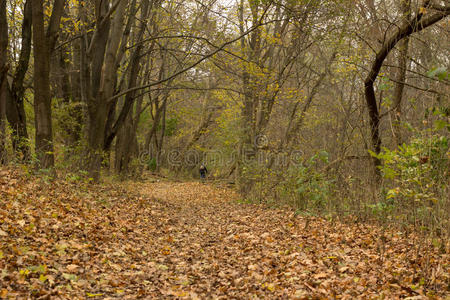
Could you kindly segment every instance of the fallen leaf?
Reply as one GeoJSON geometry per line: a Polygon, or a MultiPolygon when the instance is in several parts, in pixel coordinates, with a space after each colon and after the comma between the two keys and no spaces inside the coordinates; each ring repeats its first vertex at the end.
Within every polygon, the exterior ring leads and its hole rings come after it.
{"type": "Polygon", "coordinates": [[[326,273],[321,273],[314,275],[314,278],[317,279],[323,279],[328,277],[329,275],[326,273]]]}

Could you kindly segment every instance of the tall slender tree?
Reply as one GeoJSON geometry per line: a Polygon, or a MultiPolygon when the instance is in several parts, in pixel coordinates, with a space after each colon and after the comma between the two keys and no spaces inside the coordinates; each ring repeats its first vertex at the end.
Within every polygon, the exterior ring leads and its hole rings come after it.
{"type": "MultiPolygon", "coordinates": [[[[400,124],[401,120],[402,108],[402,102],[405,84],[408,58],[409,40],[410,40],[409,35],[399,42],[398,49],[398,55],[397,59],[398,63],[398,68],[396,76],[395,74],[396,79],[394,93],[393,98],[394,112],[393,114],[394,118],[393,131],[395,144],[398,145],[402,144],[401,128],[400,124]]],[[[411,16],[411,0],[400,0],[400,10],[402,21],[403,27],[407,21],[408,22],[411,16]]]]}
{"type": "Polygon", "coordinates": [[[47,31],[45,30],[43,0],[33,1],[32,12],[33,36],[34,68],[34,105],[35,121],[36,137],[35,141],[36,145],[36,154],[40,168],[50,168],[54,166],[54,155],[51,100],[50,83],[50,55],[55,46],[58,35],[60,21],[64,8],[65,0],[55,0],[47,31]]]}
{"type": "Polygon", "coordinates": [[[6,103],[7,81],[8,66],[7,62],[8,34],[8,27],[6,15],[6,0],[0,0],[0,165],[6,162],[6,103]]]}

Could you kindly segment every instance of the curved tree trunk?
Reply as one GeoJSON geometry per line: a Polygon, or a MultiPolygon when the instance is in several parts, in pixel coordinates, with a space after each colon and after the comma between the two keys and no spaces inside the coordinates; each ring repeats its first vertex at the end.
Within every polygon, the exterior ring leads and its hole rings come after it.
{"type": "MultiPolygon", "coordinates": [[[[400,41],[413,33],[418,32],[438,22],[450,14],[450,7],[441,7],[433,5],[432,9],[439,11],[426,17],[421,13],[417,13],[416,17],[398,28],[396,33],[389,38],[383,45],[381,49],[377,52],[376,57],[364,82],[365,90],[365,97],[369,113],[371,134],[372,146],[376,154],[381,153],[381,144],[382,144],[379,127],[380,121],[380,115],[375,94],[374,83],[377,78],[384,61],[390,52],[396,45],[400,41]]],[[[380,159],[374,156],[373,161],[376,174],[379,175],[379,167],[381,163],[380,159]]]]}

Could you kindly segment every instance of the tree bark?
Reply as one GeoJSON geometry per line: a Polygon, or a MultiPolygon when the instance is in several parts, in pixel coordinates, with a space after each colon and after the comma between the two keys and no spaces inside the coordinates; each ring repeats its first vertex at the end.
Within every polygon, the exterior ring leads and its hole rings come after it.
{"type": "Polygon", "coordinates": [[[109,1],[96,0],[95,5],[95,10],[97,26],[96,30],[93,35],[86,53],[89,61],[90,80],[89,87],[87,91],[88,115],[88,127],[87,131],[88,137],[88,167],[89,175],[95,182],[99,181],[102,158],[106,121],[108,109],[104,94],[107,89],[101,89],[101,84],[104,67],[105,54],[110,31],[110,27],[111,21],[108,15],[109,1]]]}
{"type": "MultiPolygon", "coordinates": [[[[396,146],[401,145],[402,143],[401,129],[400,125],[401,121],[402,105],[403,92],[405,84],[406,77],[407,59],[409,44],[409,37],[405,37],[404,39],[399,42],[399,46],[398,48],[399,52],[398,61],[399,68],[396,75],[396,80],[393,97],[394,113],[393,131],[394,135],[394,141],[396,146]]],[[[404,25],[410,18],[410,7],[411,3],[410,0],[402,0],[400,3],[400,10],[402,15],[404,25]]]]}
{"type": "Polygon", "coordinates": [[[164,101],[163,104],[162,112],[161,129],[159,141],[158,142],[157,135],[155,134],[156,154],[156,171],[159,172],[161,165],[161,160],[162,150],[164,142],[165,133],[166,125],[166,115],[167,101],[164,101]]]}
{"type": "Polygon", "coordinates": [[[157,137],[156,136],[157,129],[160,123],[160,121],[163,109],[168,98],[168,92],[163,95],[162,103],[160,106],[159,103],[160,101],[156,97],[154,101],[155,103],[155,113],[152,126],[148,132],[146,138],[144,145],[144,151],[148,151],[150,155],[151,155],[155,154],[150,152],[152,152],[150,148],[151,143],[153,138],[157,137]]]}
{"type": "MultiPolygon", "coordinates": [[[[134,125],[139,121],[133,120],[131,112],[129,113],[124,123],[117,134],[115,152],[115,172],[118,174],[125,175],[130,173],[130,162],[133,156],[135,156],[137,151],[136,138],[136,134],[137,126],[134,125]]],[[[136,102],[136,110],[139,110],[139,104],[142,104],[142,98],[136,102]]]]}
{"type": "Polygon", "coordinates": [[[8,68],[7,59],[8,37],[8,25],[6,15],[6,0],[0,0],[0,165],[5,164],[7,155],[6,146],[6,100],[7,78],[8,68]]]}
{"type": "MultiPolygon", "coordinates": [[[[136,102],[134,111],[135,111],[134,117],[132,117],[132,113],[130,112],[125,122],[122,126],[117,135],[116,140],[115,163],[115,169],[116,173],[121,174],[125,174],[130,172],[129,164],[132,158],[139,156],[139,147],[137,137],[137,132],[140,118],[143,111],[143,107],[142,107],[144,96],[140,95],[136,102]]],[[[148,78],[149,72],[149,64],[146,64],[146,70],[143,77],[141,79],[141,84],[148,78]]],[[[143,165],[140,165],[136,173],[141,173],[143,165]]],[[[141,164],[144,162],[140,162],[141,164]]]]}
{"type": "Polygon", "coordinates": [[[36,147],[36,154],[38,162],[38,167],[46,169],[54,166],[53,141],[52,131],[51,108],[50,79],[49,80],[50,65],[49,60],[50,52],[45,33],[44,23],[43,0],[33,0],[32,12],[34,57],[34,99],[35,121],[36,135],[35,139],[36,147]]]}
{"type": "MultiPolygon", "coordinates": [[[[248,67],[248,63],[243,63],[241,77],[243,96],[243,103],[241,111],[242,126],[241,127],[243,130],[238,151],[236,179],[237,185],[242,192],[245,192],[252,184],[251,180],[244,180],[243,174],[244,164],[255,156],[255,149],[253,141],[254,137],[254,122],[253,118],[254,104],[255,100],[252,97],[255,91],[252,91],[251,84],[250,86],[251,77],[247,69],[248,67]]],[[[258,33],[252,32],[250,39],[249,37],[248,46],[244,34],[244,0],[241,0],[239,8],[239,22],[240,32],[242,36],[240,40],[240,49],[250,62],[257,52],[255,48],[260,39],[257,38],[258,33]],[[247,51],[247,46],[252,49],[247,51]]],[[[255,14],[257,10],[253,7],[252,12],[255,21],[255,14]]]]}
{"type": "MultiPolygon", "coordinates": [[[[121,43],[121,39],[123,35],[124,19],[125,10],[127,2],[122,0],[118,5],[114,17],[111,22],[110,35],[105,55],[104,69],[104,73],[102,77],[102,82],[100,90],[100,94],[105,98],[98,100],[107,104],[107,115],[104,134],[105,134],[109,131],[115,116],[115,113],[117,101],[110,101],[108,104],[108,99],[113,95],[117,85],[117,70],[120,64],[119,51],[119,47],[121,43]]],[[[109,151],[109,147],[106,148],[103,141],[103,151],[109,151]]],[[[134,18],[134,16],[130,16],[130,18],[134,18]]]]}
{"type": "Polygon", "coordinates": [[[38,167],[46,169],[54,167],[53,138],[51,101],[50,80],[50,56],[55,46],[58,35],[60,23],[64,8],[65,0],[55,0],[47,30],[45,29],[44,22],[43,0],[37,0],[32,2],[33,45],[34,59],[34,104],[35,126],[36,133],[35,136],[36,152],[38,167]]]}
{"type": "MultiPolygon", "coordinates": [[[[115,136],[117,135],[118,131],[124,123],[133,105],[135,98],[135,92],[131,92],[126,94],[124,104],[120,112],[116,121],[109,132],[105,132],[104,150],[109,149],[115,136]]],[[[141,52],[143,47],[142,43],[139,43],[132,55],[131,60],[131,66],[128,78],[128,88],[132,88],[136,86],[137,81],[140,70],[141,52]]],[[[149,0],[143,2],[141,10],[141,20],[142,20],[137,37],[137,42],[141,41],[146,28],[148,14],[149,8],[149,0]]]]}

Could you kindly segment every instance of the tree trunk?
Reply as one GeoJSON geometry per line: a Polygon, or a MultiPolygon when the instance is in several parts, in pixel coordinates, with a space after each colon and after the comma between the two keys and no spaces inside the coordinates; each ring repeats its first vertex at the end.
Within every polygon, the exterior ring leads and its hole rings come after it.
{"type": "Polygon", "coordinates": [[[36,153],[39,167],[46,169],[54,166],[53,141],[52,130],[51,107],[50,80],[49,81],[50,64],[49,60],[50,56],[50,51],[48,47],[47,39],[45,33],[44,23],[43,0],[33,0],[32,13],[34,57],[34,103],[35,117],[36,139],[36,153]]]}
{"type": "Polygon", "coordinates": [[[7,95],[6,104],[6,113],[8,121],[12,130],[11,135],[12,145],[17,158],[21,155],[20,160],[27,162],[30,158],[31,150],[30,152],[29,138],[27,130],[27,124],[24,103],[24,91],[25,93],[24,82],[25,76],[29,67],[29,62],[31,50],[32,28],[32,5],[31,0],[27,0],[24,5],[24,12],[22,24],[21,47],[19,59],[14,76],[11,88],[7,85],[6,90],[7,95]]]}
{"type": "Polygon", "coordinates": [[[72,132],[71,136],[70,145],[73,146],[81,141],[83,124],[85,121],[83,107],[84,102],[83,102],[81,86],[81,43],[79,42],[74,43],[72,71],[70,76],[71,86],[71,96],[72,94],[71,103],[71,116],[75,123],[75,128],[72,128],[72,132]]]}
{"type": "Polygon", "coordinates": [[[161,165],[161,159],[162,151],[164,140],[166,124],[166,116],[167,100],[163,102],[162,112],[161,129],[159,141],[158,140],[155,133],[156,153],[156,163],[157,161],[156,167],[156,171],[159,172],[161,165]]]}
{"type": "Polygon", "coordinates": [[[129,164],[133,157],[137,157],[139,153],[137,137],[137,132],[139,121],[142,111],[143,95],[141,95],[136,102],[135,109],[135,114],[133,118],[131,111],[129,113],[116,138],[115,165],[115,169],[116,173],[121,174],[125,174],[130,172],[129,164]]]}
{"type": "MultiPolygon", "coordinates": [[[[109,1],[103,1],[97,0],[95,3],[95,8],[97,26],[87,51],[90,67],[90,78],[89,89],[87,90],[88,114],[88,127],[87,131],[88,137],[88,165],[89,176],[95,181],[99,181],[101,164],[103,155],[104,134],[105,130],[108,107],[105,98],[105,92],[110,92],[109,87],[101,88],[101,84],[104,67],[104,62],[106,49],[110,31],[110,19],[107,15],[109,7],[109,1]]],[[[107,83],[103,80],[103,84],[107,83]]]]}
{"type": "Polygon", "coordinates": [[[129,173],[129,165],[132,155],[135,152],[134,141],[135,132],[133,132],[133,123],[131,114],[128,115],[117,135],[116,141],[115,162],[115,170],[117,174],[125,175],[129,173]]]}
{"type": "Polygon", "coordinates": [[[162,103],[160,106],[158,98],[155,98],[155,105],[154,103],[155,109],[155,113],[152,126],[148,132],[146,138],[144,145],[144,151],[148,151],[149,155],[153,158],[154,153],[151,151],[150,146],[153,140],[152,139],[156,137],[156,135],[157,129],[160,123],[161,115],[166,101],[167,101],[168,97],[168,93],[166,93],[163,97],[162,103]]]}
{"type": "Polygon", "coordinates": [[[61,18],[64,10],[65,0],[55,0],[47,29],[45,31],[44,20],[43,0],[37,0],[32,2],[33,45],[34,59],[34,108],[36,137],[35,138],[36,154],[39,168],[47,169],[54,167],[53,138],[51,101],[50,78],[50,62],[51,54],[57,41],[61,18]]]}
{"type": "MultiPolygon", "coordinates": [[[[107,104],[107,115],[104,133],[104,140],[110,130],[114,119],[117,101],[109,101],[108,99],[112,97],[117,85],[117,69],[119,65],[119,47],[121,43],[121,38],[123,33],[125,9],[127,1],[121,1],[116,10],[115,15],[111,22],[110,35],[105,55],[104,70],[100,92],[104,98],[99,100],[107,104]]],[[[108,153],[110,146],[106,147],[103,141],[103,150],[108,153]]]]}
{"type": "MultiPolygon", "coordinates": [[[[3,74],[0,74],[0,165],[5,164],[6,164],[7,160],[6,126],[6,81],[2,77],[3,74]]],[[[0,65],[0,73],[3,72],[2,69],[1,62],[0,65]]],[[[7,69],[5,68],[7,67],[3,66],[3,70],[7,69]]],[[[4,1],[6,0],[1,0],[4,1]]]]}
{"type": "MultiPolygon", "coordinates": [[[[236,181],[239,188],[244,193],[252,183],[250,179],[244,181],[243,171],[246,163],[255,157],[255,149],[253,141],[254,137],[254,121],[253,119],[254,103],[253,95],[255,94],[251,87],[250,82],[251,80],[250,75],[247,69],[248,65],[244,63],[243,65],[241,77],[243,94],[243,104],[241,112],[242,124],[241,128],[243,130],[238,151],[236,181]]],[[[254,44],[260,41],[256,37],[257,33],[253,32],[248,42],[251,50],[246,51],[247,48],[245,36],[241,37],[240,44],[241,52],[247,57],[250,62],[256,53],[255,49],[256,45],[254,44]]],[[[244,11],[244,0],[240,0],[239,15],[240,33],[244,34],[244,19],[243,15],[244,11]]],[[[252,12],[254,12],[255,8],[252,8],[252,12]]]]}
{"type": "MultiPolygon", "coordinates": [[[[118,120],[113,125],[117,101],[110,101],[113,95],[117,84],[117,73],[121,60],[126,48],[131,25],[133,22],[129,19],[124,32],[124,17],[127,1],[114,2],[118,6],[111,6],[109,1],[96,0],[95,5],[95,10],[97,22],[97,27],[94,33],[87,52],[87,56],[90,68],[90,76],[89,91],[87,96],[88,102],[88,128],[89,174],[95,181],[99,180],[100,169],[102,158],[102,154],[109,150],[115,136],[125,120],[130,106],[133,102],[133,95],[126,96],[125,103],[121,113],[118,117],[118,120]],[[115,11],[111,20],[111,10],[115,11]]],[[[132,1],[130,9],[130,19],[135,18],[135,1],[132,1]]],[[[145,11],[148,6],[149,1],[147,0],[142,4],[141,11],[145,11]]],[[[130,64],[135,66],[136,62],[132,58],[130,64]]],[[[145,23],[146,18],[141,18],[142,23],[145,23]]],[[[132,71],[140,70],[132,67],[131,67],[132,71]]],[[[130,76],[137,76],[137,73],[130,76]]]]}
{"type": "MultiPolygon", "coordinates": [[[[400,123],[401,123],[402,103],[403,92],[406,78],[407,59],[409,44],[409,37],[405,37],[402,41],[399,42],[399,51],[398,62],[399,68],[396,75],[396,80],[393,98],[394,112],[393,132],[395,145],[397,146],[402,144],[401,128],[400,123]]],[[[401,0],[400,3],[400,10],[404,19],[403,23],[405,24],[410,18],[410,0],[401,0]]]]}
{"type": "Polygon", "coordinates": [[[6,0],[0,0],[0,165],[6,163],[6,153],[7,155],[6,146],[6,100],[7,78],[8,69],[7,60],[8,34],[8,25],[6,15],[6,0]]]}
{"type": "MultiPolygon", "coordinates": [[[[124,104],[120,112],[116,121],[109,132],[105,132],[104,150],[108,150],[111,146],[112,142],[121,126],[124,124],[127,117],[133,105],[135,98],[135,92],[130,92],[125,95],[125,99],[124,104]]],[[[131,66],[129,73],[128,80],[128,89],[132,88],[136,86],[137,81],[140,70],[141,53],[143,46],[141,42],[136,48],[132,55],[130,60],[131,66]]],[[[146,28],[147,22],[143,20],[147,20],[149,8],[149,0],[147,0],[142,3],[141,14],[141,19],[142,21],[138,32],[136,41],[141,41],[146,28]]]]}
{"type": "MultiPolygon", "coordinates": [[[[438,22],[450,14],[450,7],[444,7],[434,6],[433,9],[439,11],[423,18],[423,14],[419,11],[413,19],[400,26],[396,33],[386,40],[381,49],[377,52],[376,57],[365,80],[365,97],[369,113],[372,146],[376,154],[380,153],[382,144],[379,127],[380,121],[380,117],[374,87],[374,83],[377,78],[384,61],[390,52],[398,42],[407,37],[413,33],[418,32],[438,22]]],[[[374,156],[373,160],[376,174],[379,176],[379,167],[381,163],[380,159],[374,156]]]]}

